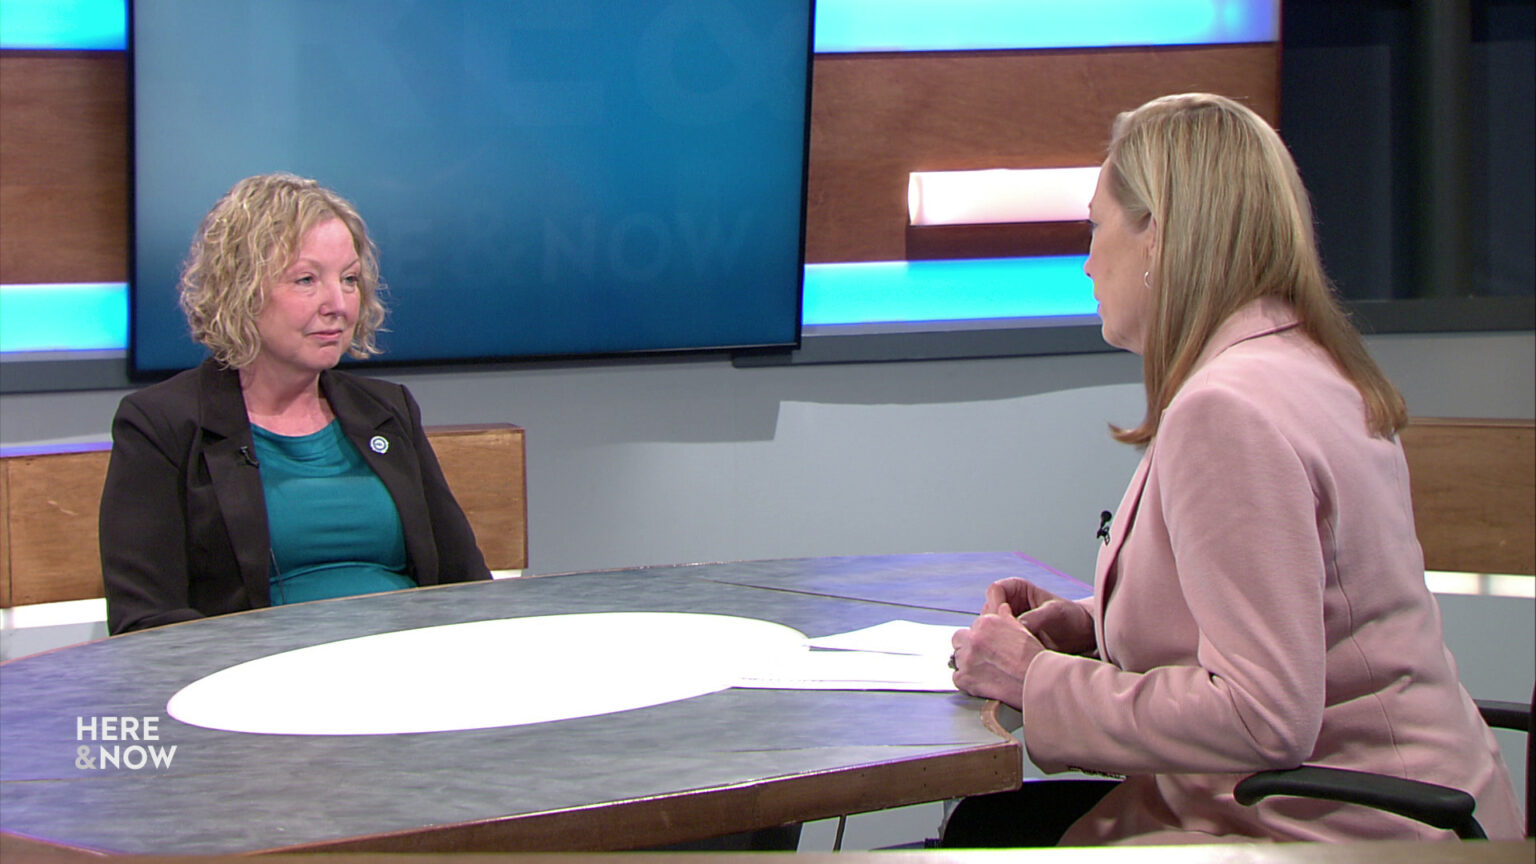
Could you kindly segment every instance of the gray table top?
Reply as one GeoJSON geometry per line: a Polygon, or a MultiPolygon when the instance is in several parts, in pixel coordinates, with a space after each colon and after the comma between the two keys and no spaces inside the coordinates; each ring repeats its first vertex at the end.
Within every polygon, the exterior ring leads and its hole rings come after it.
{"type": "MultiPolygon", "coordinates": [[[[166,716],[166,700],[190,682],[237,663],[314,644],[440,624],[562,613],[621,611],[702,612],[764,618],[818,637],[899,618],[964,627],[990,581],[1007,576],[1031,577],[1067,596],[1082,596],[1088,588],[1024,557],[1003,553],[810,559],[658,567],[454,585],[274,608],[163,627],[20,659],[0,666],[0,831],[64,846],[107,852],[209,854],[285,849],[417,851],[617,849],[697,839],[712,835],[1017,786],[1023,767],[1019,743],[983,721],[984,701],[957,694],[733,689],[632,711],[531,725],[437,733],[354,736],[259,735],[193,727],[166,716]],[[178,747],[170,767],[87,769],[77,766],[77,718],[159,716],[160,745],[178,747]]],[[[503,664],[559,661],[551,657],[445,657],[442,662],[478,664],[492,687],[503,664]]]]}

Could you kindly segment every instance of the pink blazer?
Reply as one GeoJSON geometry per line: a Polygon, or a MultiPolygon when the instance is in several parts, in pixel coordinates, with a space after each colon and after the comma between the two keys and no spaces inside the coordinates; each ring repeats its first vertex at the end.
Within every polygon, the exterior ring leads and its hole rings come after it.
{"type": "Polygon", "coordinates": [[[1095,596],[1082,601],[1092,612],[1100,658],[1041,653],[1028,668],[1023,695],[1026,745],[1031,758],[1045,771],[1082,770],[1126,775],[1126,781],[1069,831],[1063,843],[1189,842],[1233,836],[1280,840],[1450,837],[1410,820],[1356,806],[1276,797],[1246,808],[1231,798],[1234,784],[1251,771],[1310,763],[1411,777],[1468,790],[1478,799],[1476,815],[1491,837],[1520,837],[1519,807],[1496,743],[1458,679],[1455,662],[1444,645],[1438,607],[1425,585],[1422,554],[1416,539],[1406,464],[1399,443],[1369,436],[1359,393],[1300,328],[1288,304],[1269,298],[1244,307],[1223,325],[1168,409],[1127,490],[1097,563],[1095,596]]]}

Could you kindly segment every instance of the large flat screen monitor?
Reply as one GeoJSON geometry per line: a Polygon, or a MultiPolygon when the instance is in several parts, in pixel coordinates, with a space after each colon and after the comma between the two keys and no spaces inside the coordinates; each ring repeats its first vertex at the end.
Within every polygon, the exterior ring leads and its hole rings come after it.
{"type": "Polygon", "coordinates": [[[129,36],[133,75],[133,249],[129,352],[132,372],[151,375],[189,367],[201,360],[175,301],[179,268],[202,215],[240,177],[281,170],[315,178],[350,199],[366,219],[378,246],[390,315],[381,341],[386,362],[407,363],[561,357],[789,345],[798,341],[814,0],[133,0],[129,36]]]}

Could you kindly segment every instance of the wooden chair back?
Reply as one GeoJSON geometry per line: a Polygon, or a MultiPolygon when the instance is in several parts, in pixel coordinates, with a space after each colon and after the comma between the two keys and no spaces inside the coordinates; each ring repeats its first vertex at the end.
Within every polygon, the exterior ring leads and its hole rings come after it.
{"type": "Polygon", "coordinates": [[[1536,420],[1513,420],[1414,418],[1400,435],[1408,462],[1417,531],[1424,553],[1426,569],[1440,571],[1536,575],[1536,420]]]}
{"type": "MultiPolygon", "coordinates": [[[[110,451],[109,443],[55,447],[46,452],[20,448],[0,455],[0,607],[103,597],[99,554],[97,520],[110,451]]],[[[491,570],[519,570],[528,567],[524,429],[508,424],[428,427],[428,435],[452,490],[474,529],[478,544],[491,570]]]]}

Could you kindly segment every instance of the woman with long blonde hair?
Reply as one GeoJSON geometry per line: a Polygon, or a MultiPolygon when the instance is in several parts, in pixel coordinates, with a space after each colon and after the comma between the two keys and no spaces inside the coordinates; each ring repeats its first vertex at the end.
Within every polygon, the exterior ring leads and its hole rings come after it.
{"type": "Polygon", "coordinates": [[[1338,302],[1318,260],[1308,197],[1289,154],[1275,131],[1250,109],[1220,95],[1190,94],[1159,98],[1118,117],[1090,210],[1094,233],[1085,271],[1093,279],[1106,341],[1143,356],[1146,409],[1141,423],[1112,435],[1145,450],[1098,554],[1094,596],[1074,604],[1019,579],[991,585],[980,618],[954,638],[957,687],[1021,708],[1029,757],[1048,773],[1073,769],[1125,778],[1064,791],[1028,782],[1023,794],[960,805],[945,842],[966,846],[980,821],[1002,843],[1195,842],[1218,839],[1329,840],[1446,837],[1447,833],[1382,811],[1327,801],[1273,798],[1247,808],[1233,801],[1233,786],[1249,772],[1311,764],[1390,774],[1467,790],[1477,798],[1476,817],[1492,837],[1519,837],[1519,809],[1495,740],[1457,678],[1417,544],[1404,456],[1396,435],[1407,420],[1403,400],[1371,358],[1338,302]]]}

